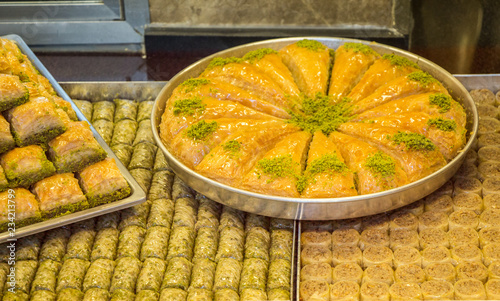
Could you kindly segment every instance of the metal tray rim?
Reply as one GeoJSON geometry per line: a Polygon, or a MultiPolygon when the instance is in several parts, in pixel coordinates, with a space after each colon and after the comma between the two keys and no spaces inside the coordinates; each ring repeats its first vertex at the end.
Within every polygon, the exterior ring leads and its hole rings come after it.
{"type": "Polygon", "coordinates": [[[95,138],[101,146],[107,152],[108,156],[114,159],[120,171],[129,184],[131,191],[130,196],[110,203],[101,205],[88,209],[72,213],[33,224],[16,229],[13,235],[9,232],[0,233],[0,243],[13,239],[15,239],[62,226],[122,209],[136,205],[145,201],[146,195],[142,189],[126,168],[115,155],[93,127],[91,122],[88,121],[75,104],[55,79],[31,50],[21,37],[17,35],[12,34],[1,37],[16,42],[23,53],[29,58],[32,63],[41,74],[48,79],[51,84],[58,95],[71,104],[77,115],[79,120],[88,122],[95,138]]]}
{"type": "MultiPolygon", "coordinates": [[[[366,44],[375,47],[378,51],[383,50],[387,53],[395,53],[411,59],[448,79],[459,88],[463,97],[462,101],[474,104],[467,91],[459,81],[443,68],[426,59],[409,52],[387,45],[354,39],[318,37],[295,37],[266,40],[243,45],[227,49],[208,56],[182,70],[165,85],[155,101],[151,119],[154,136],[158,145],[163,152],[174,171],[189,184],[195,179],[204,182],[215,189],[224,190],[230,193],[255,200],[261,200],[292,204],[297,207],[294,219],[303,219],[303,206],[318,204],[341,204],[361,202],[374,198],[378,199],[421,187],[424,184],[442,177],[444,173],[448,172],[450,167],[457,168],[464,159],[467,152],[472,146],[477,135],[478,119],[476,107],[470,106],[472,122],[469,140],[459,154],[449,162],[446,166],[426,177],[400,187],[385,191],[371,194],[337,198],[318,198],[312,199],[283,197],[261,194],[236,188],[205,177],[187,167],[168,151],[159,136],[158,128],[164,109],[159,107],[162,98],[174,87],[198,69],[207,65],[212,58],[219,56],[234,56],[261,47],[271,47],[275,44],[291,43],[303,39],[311,39],[323,42],[327,41],[343,43],[348,42],[354,42],[366,44]]],[[[279,215],[270,215],[274,217],[293,218],[279,215]]],[[[209,195],[212,199],[217,200],[217,196],[209,195]]],[[[232,206],[226,202],[218,200],[224,204],[232,206]]],[[[317,219],[309,216],[305,219],[317,219]]],[[[382,211],[375,211],[370,214],[378,213],[382,211]]],[[[344,218],[358,217],[353,215],[344,218]]]]}

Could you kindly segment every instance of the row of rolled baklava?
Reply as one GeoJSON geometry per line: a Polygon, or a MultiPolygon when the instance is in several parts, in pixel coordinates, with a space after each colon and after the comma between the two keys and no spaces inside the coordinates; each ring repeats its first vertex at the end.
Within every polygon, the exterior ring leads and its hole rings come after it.
{"type": "MultiPolygon", "coordinates": [[[[500,127],[491,132],[481,131],[474,149],[468,153],[462,166],[452,179],[436,191],[425,198],[393,212],[349,220],[310,222],[302,222],[301,240],[300,283],[299,292],[301,300],[403,300],[426,299],[498,300],[500,296],[500,179],[498,174],[500,161],[500,145],[494,142],[500,127]],[[491,135],[485,140],[484,135],[491,135]]],[[[475,100],[490,99],[495,95],[488,90],[471,92],[475,100]]],[[[480,110],[480,119],[485,113],[480,110]]],[[[487,104],[496,110],[495,106],[487,104]]],[[[500,117],[495,113],[494,118],[500,117]]]]}
{"type": "Polygon", "coordinates": [[[43,220],[92,207],[126,197],[131,193],[129,185],[112,159],[107,158],[107,154],[93,135],[88,122],[79,120],[71,104],[58,96],[48,80],[37,71],[27,56],[23,54],[15,43],[7,39],[0,39],[0,204],[0,231],[5,231],[15,212],[16,228],[43,220]],[[15,202],[15,210],[8,210],[13,198],[15,202]],[[14,189],[8,192],[9,187],[14,189]]]}

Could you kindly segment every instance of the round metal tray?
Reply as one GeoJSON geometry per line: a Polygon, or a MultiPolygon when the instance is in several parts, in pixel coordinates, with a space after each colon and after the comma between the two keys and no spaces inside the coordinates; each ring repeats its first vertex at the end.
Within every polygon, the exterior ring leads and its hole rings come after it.
{"type": "Polygon", "coordinates": [[[477,112],[473,101],[468,92],[460,82],[444,69],[426,59],[406,51],[385,45],[359,40],[339,38],[311,37],[299,37],[268,40],[244,45],[225,50],[211,55],[191,65],[180,72],[167,83],[158,96],[154,105],[151,120],[155,139],[174,172],[191,187],[200,193],[222,204],[248,212],[272,217],[302,220],[330,220],[352,218],[374,214],[394,209],[405,205],[424,197],[440,187],[456,173],[476,137],[478,122],[477,112]],[[317,198],[313,199],[299,198],[291,198],[267,195],[252,192],[225,185],[201,175],[187,167],[171,154],[162,143],[158,133],[159,126],[166,103],[175,87],[189,78],[196,77],[204,70],[213,57],[243,56],[246,52],[265,47],[278,50],[289,44],[296,42],[303,39],[311,39],[319,41],[330,48],[335,49],[346,42],[355,42],[367,44],[380,54],[393,53],[407,58],[417,63],[422,70],[426,71],[443,83],[455,100],[459,101],[465,108],[467,115],[468,140],[462,152],[458,155],[443,168],[428,176],[412,183],[390,190],[372,194],[338,198],[317,198]]]}

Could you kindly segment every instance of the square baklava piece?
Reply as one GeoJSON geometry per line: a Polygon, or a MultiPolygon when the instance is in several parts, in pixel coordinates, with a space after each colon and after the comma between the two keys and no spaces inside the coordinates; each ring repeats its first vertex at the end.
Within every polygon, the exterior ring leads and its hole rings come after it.
{"type": "Polygon", "coordinates": [[[13,217],[15,216],[15,224],[16,228],[42,221],[39,205],[34,195],[29,190],[22,188],[14,188],[0,193],[0,231],[4,231],[8,229],[8,224],[13,221],[13,217]],[[9,213],[16,213],[11,215],[9,220],[9,213]]]}
{"type": "Polygon", "coordinates": [[[121,173],[114,159],[110,158],[107,158],[103,160],[87,167],[79,173],[80,183],[87,198],[89,203],[93,207],[102,204],[122,199],[130,195],[131,191],[127,181],[121,173]]]}
{"type": "Polygon", "coordinates": [[[0,114],[0,153],[3,153],[9,150],[14,148],[16,145],[10,130],[10,125],[4,117],[0,114]]]}
{"type": "Polygon", "coordinates": [[[66,127],[63,120],[57,112],[55,104],[45,97],[39,97],[35,98],[31,98],[30,101],[7,111],[7,120],[10,122],[15,141],[18,146],[24,146],[34,144],[44,144],[48,142],[65,131],[66,127]]]}
{"type": "Polygon", "coordinates": [[[18,76],[5,74],[0,74],[0,111],[3,111],[25,103],[29,101],[29,93],[27,88],[23,85],[18,76]]]}
{"type": "Polygon", "coordinates": [[[49,218],[86,209],[89,205],[79,185],[79,183],[72,173],[64,173],[62,174],[56,174],[41,180],[34,184],[32,190],[36,197],[39,203],[40,209],[44,218],[49,218]]]}
{"type": "Polygon", "coordinates": [[[55,166],[47,158],[43,149],[37,145],[31,145],[25,147],[15,148],[7,152],[0,157],[0,164],[4,170],[7,180],[14,186],[20,186],[27,187],[55,173],[55,166]]]}
{"type": "Polygon", "coordinates": [[[49,149],[48,154],[55,166],[58,173],[74,172],[79,171],[91,164],[98,162],[104,159],[107,155],[94,137],[92,132],[88,123],[84,121],[77,122],[71,122],[67,130],[62,134],[53,139],[48,143],[49,149]]]}

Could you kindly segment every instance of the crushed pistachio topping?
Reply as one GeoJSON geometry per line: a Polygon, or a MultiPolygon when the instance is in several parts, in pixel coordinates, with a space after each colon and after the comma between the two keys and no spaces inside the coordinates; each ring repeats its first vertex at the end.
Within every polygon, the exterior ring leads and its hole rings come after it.
{"type": "Polygon", "coordinates": [[[244,60],[242,58],[232,57],[225,58],[217,57],[213,59],[212,59],[208,66],[207,65],[207,69],[210,69],[216,67],[221,67],[227,65],[225,64],[234,63],[240,63],[244,60]]]}
{"type": "Polygon", "coordinates": [[[307,168],[303,175],[299,177],[296,184],[297,190],[301,193],[303,192],[309,183],[317,174],[326,173],[331,175],[335,173],[342,173],[346,171],[347,167],[345,163],[340,160],[336,154],[325,154],[319,158],[314,160],[308,164],[307,168]]]}
{"type": "Polygon", "coordinates": [[[452,99],[451,97],[445,94],[441,93],[437,93],[429,96],[429,102],[431,105],[435,105],[439,107],[440,108],[439,113],[443,113],[447,112],[451,109],[451,105],[452,99]]]}
{"type": "Polygon", "coordinates": [[[184,115],[191,116],[197,113],[201,114],[204,110],[206,106],[202,101],[203,100],[199,97],[194,97],[190,98],[177,100],[174,102],[173,109],[173,114],[176,116],[180,115],[184,115]]]}
{"type": "Polygon", "coordinates": [[[221,145],[223,149],[223,150],[229,153],[230,156],[234,156],[237,155],[241,148],[241,142],[240,142],[236,140],[230,140],[221,145]]]}
{"type": "Polygon", "coordinates": [[[302,106],[304,114],[293,112],[288,113],[293,117],[286,122],[291,123],[312,134],[320,129],[326,136],[333,131],[341,124],[350,120],[350,114],[352,106],[351,103],[351,99],[345,98],[334,104],[331,98],[328,96],[319,93],[313,98],[303,96],[302,106]]]}
{"type": "Polygon", "coordinates": [[[197,87],[211,83],[210,82],[210,80],[202,78],[193,78],[189,79],[180,84],[181,85],[179,86],[184,88],[184,93],[188,93],[194,91],[197,87]]]}
{"type": "Polygon", "coordinates": [[[364,165],[374,173],[379,175],[383,177],[389,177],[395,175],[396,165],[394,159],[388,155],[380,151],[379,151],[367,157],[364,165]]]}
{"type": "Polygon", "coordinates": [[[440,118],[430,119],[429,119],[427,123],[430,127],[434,126],[439,129],[443,131],[447,131],[451,132],[456,130],[457,125],[455,121],[453,120],[440,118]]]}
{"type": "Polygon", "coordinates": [[[388,136],[388,139],[392,140],[396,145],[404,144],[407,150],[421,151],[426,150],[430,151],[435,150],[435,146],[433,142],[421,134],[415,133],[410,133],[398,131],[398,133],[393,136],[388,136]]]}
{"type": "Polygon", "coordinates": [[[268,54],[275,54],[278,52],[277,51],[270,48],[263,48],[259,49],[252,51],[249,52],[243,56],[243,60],[248,61],[251,63],[258,61],[268,54]]]}
{"type": "Polygon", "coordinates": [[[194,140],[202,140],[206,139],[209,135],[216,131],[218,127],[217,121],[207,122],[204,120],[201,121],[196,123],[188,127],[186,131],[186,136],[194,140]]]}
{"type": "Polygon", "coordinates": [[[267,175],[272,178],[267,182],[270,182],[278,178],[289,176],[294,176],[296,177],[295,173],[295,169],[298,163],[293,161],[292,157],[289,153],[288,155],[279,156],[271,159],[265,159],[267,158],[262,159],[257,162],[257,173],[260,179],[261,174],[267,175]]]}
{"type": "Polygon", "coordinates": [[[417,64],[404,57],[393,54],[386,54],[382,56],[382,59],[388,60],[391,64],[400,67],[411,67],[415,68],[420,69],[417,64]]]}
{"type": "Polygon", "coordinates": [[[349,42],[344,44],[344,48],[345,50],[349,50],[355,52],[355,53],[360,52],[365,55],[376,54],[376,53],[372,48],[367,45],[359,43],[358,43],[349,42]]]}
{"type": "Polygon", "coordinates": [[[439,82],[438,81],[428,73],[424,71],[417,71],[411,73],[407,75],[408,80],[419,82],[422,86],[423,87],[427,87],[431,84],[439,82]]]}
{"type": "Polygon", "coordinates": [[[304,39],[305,40],[298,41],[296,44],[298,47],[305,48],[312,51],[322,51],[326,49],[326,46],[319,42],[314,40],[304,39]]]}

